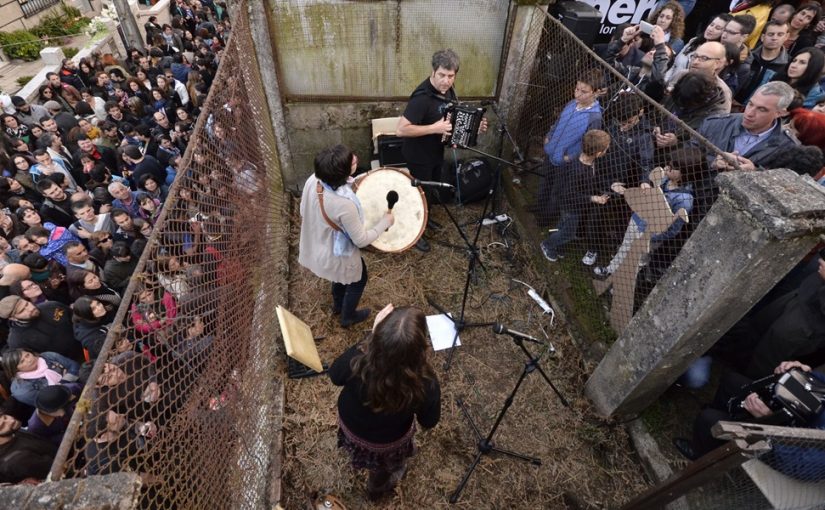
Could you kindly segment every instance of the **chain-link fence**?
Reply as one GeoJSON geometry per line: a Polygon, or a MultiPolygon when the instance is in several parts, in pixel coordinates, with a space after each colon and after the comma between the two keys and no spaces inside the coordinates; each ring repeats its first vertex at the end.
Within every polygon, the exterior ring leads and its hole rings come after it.
{"type": "Polygon", "coordinates": [[[53,477],[79,477],[127,470],[140,473],[144,481],[142,508],[260,508],[279,477],[271,472],[280,414],[278,407],[279,382],[275,364],[276,304],[286,302],[287,228],[286,200],[274,149],[275,145],[244,2],[233,4],[234,23],[232,35],[174,184],[130,283],[112,329],[92,372],[53,468],[53,477]]]}
{"type": "MultiPolygon", "coordinates": [[[[730,97],[718,79],[682,61],[683,69],[664,73],[674,56],[665,45],[656,45],[633,28],[616,34],[612,43],[593,51],[553,16],[537,9],[528,31],[511,98],[508,123],[516,142],[525,155],[524,169],[518,176],[528,206],[541,230],[541,244],[545,257],[589,282],[592,277],[597,294],[612,293],[611,326],[619,333],[670,265],[719,194],[713,180],[721,170],[747,168],[747,161],[721,157],[717,148],[710,143],[720,130],[699,130],[705,118],[730,112],[730,97]],[[624,64],[640,53],[645,53],[639,65],[624,64]]],[[[782,151],[750,158],[757,167],[776,168],[782,151]]],[[[693,60],[714,57],[700,52],[693,60]]]]}
{"type": "Polygon", "coordinates": [[[729,442],[695,461],[666,481],[623,506],[622,510],[663,508],[668,502],[684,497],[680,501],[692,508],[707,510],[737,508],[756,510],[769,509],[825,509],[825,431],[814,429],[773,426],[734,422],[719,422],[714,429],[715,435],[729,442]]]}

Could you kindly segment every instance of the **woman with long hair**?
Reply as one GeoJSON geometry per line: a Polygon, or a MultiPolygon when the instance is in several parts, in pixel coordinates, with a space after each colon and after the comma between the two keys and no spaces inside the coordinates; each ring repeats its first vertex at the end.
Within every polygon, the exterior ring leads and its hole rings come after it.
{"type": "Polygon", "coordinates": [[[706,42],[714,41],[719,42],[723,33],[725,27],[732,17],[728,14],[723,13],[716,16],[708,24],[702,34],[691,39],[674,58],[672,66],[666,75],[666,81],[669,83],[674,74],[689,67],[690,57],[696,50],[700,46],[706,42]]]}
{"type": "Polygon", "coordinates": [[[30,140],[29,128],[25,124],[21,123],[17,116],[10,114],[3,114],[0,118],[0,122],[2,122],[2,126],[5,133],[9,138],[18,138],[28,143],[30,140]]]}
{"type": "Polygon", "coordinates": [[[3,371],[11,382],[11,396],[20,402],[34,407],[37,393],[41,388],[59,384],[67,386],[77,396],[83,387],[77,382],[79,371],[79,363],[55,352],[45,352],[38,354],[26,349],[9,349],[4,352],[2,358],[3,371]]]}
{"type": "Polygon", "coordinates": [[[88,352],[91,359],[96,359],[100,353],[117,309],[116,306],[108,305],[97,299],[87,296],[81,296],[71,305],[72,313],[74,337],[79,341],[88,352]]]}
{"type": "Polygon", "coordinates": [[[145,104],[149,104],[152,98],[150,91],[142,81],[135,77],[130,77],[126,80],[127,92],[130,96],[140,98],[145,104]]]}
{"type": "Polygon", "coordinates": [[[682,39],[684,32],[685,15],[684,10],[678,2],[670,1],[653,10],[647,21],[662,28],[665,33],[665,42],[670,46],[674,53],[678,53],[684,48],[684,42],[682,39]]]}
{"type": "Polygon", "coordinates": [[[814,30],[822,16],[822,6],[817,2],[809,2],[799,7],[795,14],[791,18],[789,24],[789,35],[784,45],[790,56],[794,56],[805,48],[813,46],[816,41],[817,35],[814,30]]]}
{"type": "Polygon", "coordinates": [[[137,297],[137,302],[132,303],[130,316],[137,332],[147,334],[166,328],[172,325],[177,314],[177,304],[172,294],[156,285],[140,280],[137,284],[134,292],[137,297]]]}
{"type": "Polygon", "coordinates": [[[44,294],[43,289],[38,283],[30,279],[26,279],[18,282],[12,283],[9,289],[10,294],[20,297],[36,305],[44,302],[48,300],[47,296],[44,294]]]}
{"type": "Polygon", "coordinates": [[[781,81],[787,83],[801,94],[803,101],[803,108],[812,109],[817,103],[825,97],[825,93],[819,83],[819,79],[825,67],[825,53],[820,49],[813,47],[808,47],[797,53],[783,71],[776,73],[769,70],[765,74],[764,83],[771,81],[781,81]]]}
{"type": "Polygon", "coordinates": [[[12,177],[29,190],[37,192],[35,184],[31,172],[30,174],[31,166],[31,162],[28,158],[21,154],[12,155],[12,163],[14,170],[12,177]]]}
{"type": "Polygon", "coordinates": [[[203,82],[199,72],[194,70],[190,70],[187,76],[186,90],[187,89],[192,107],[196,108],[200,106],[198,95],[199,95],[198,91],[197,86],[203,82]]]}
{"type": "Polygon", "coordinates": [[[343,387],[338,399],[338,445],[349,453],[353,469],[369,469],[367,491],[369,499],[376,500],[391,493],[404,474],[407,460],[414,452],[415,421],[425,429],[433,428],[440,419],[440,385],[427,359],[428,341],[425,315],[420,309],[409,307],[395,309],[390,303],[376,317],[372,333],[362,345],[353,346],[337,358],[328,371],[334,385],[343,387]]]}
{"type": "Polygon", "coordinates": [[[89,296],[105,304],[117,308],[121,302],[121,298],[120,294],[106,284],[93,272],[84,270],[76,270],[68,274],[67,281],[69,288],[70,297],[75,300],[83,296],[89,296]]]}

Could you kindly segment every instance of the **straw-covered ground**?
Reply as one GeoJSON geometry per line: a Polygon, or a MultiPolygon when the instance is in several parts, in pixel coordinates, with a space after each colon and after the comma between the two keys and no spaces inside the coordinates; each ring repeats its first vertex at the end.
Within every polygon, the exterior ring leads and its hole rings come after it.
{"type": "MultiPolygon", "coordinates": [[[[505,249],[497,227],[483,227],[480,235],[481,259],[487,270],[479,270],[471,286],[466,312],[468,322],[501,322],[510,327],[542,338],[545,330],[558,353],[542,359],[541,366],[571,405],[568,409],[538,373],[529,374],[494,438],[497,446],[543,459],[541,467],[497,455],[484,457],[466,487],[456,508],[524,509],[613,508],[647,488],[641,467],[623,427],[601,421],[581,393],[587,376],[585,364],[561,324],[551,329],[549,318],[527,295],[527,288],[512,279],[521,280],[542,291],[544,286],[529,264],[525,251],[534,249],[516,238],[513,225],[504,232],[513,249],[505,249]]],[[[286,509],[304,508],[310,493],[323,488],[339,496],[350,509],[389,508],[420,509],[449,508],[448,499],[476,452],[476,441],[455,400],[462,397],[486,435],[521,373],[526,357],[508,336],[494,334],[489,327],[464,330],[449,373],[442,370],[447,351],[440,351],[430,356],[442,385],[442,420],[435,429],[417,432],[418,455],[412,459],[407,475],[392,499],[373,505],[364,499],[365,473],[352,471],[345,454],[336,447],[336,402],[339,390],[325,376],[287,381],[284,420],[283,502],[286,509]]],[[[462,240],[442,209],[434,207],[431,212],[444,229],[427,234],[433,247],[426,255],[413,250],[400,254],[365,252],[370,278],[362,304],[377,310],[387,304],[420,306],[429,314],[438,313],[426,303],[428,297],[454,313],[459,312],[467,267],[466,252],[432,242],[438,240],[461,245],[462,240]]],[[[296,200],[292,219],[291,252],[290,309],[312,327],[314,335],[326,337],[317,344],[322,360],[330,364],[344,349],[363,339],[371,323],[344,331],[330,312],[329,284],[296,264],[299,224],[296,200]]],[[[480,215],[480,205],[451,208],[463,223],[480,215]]]]}

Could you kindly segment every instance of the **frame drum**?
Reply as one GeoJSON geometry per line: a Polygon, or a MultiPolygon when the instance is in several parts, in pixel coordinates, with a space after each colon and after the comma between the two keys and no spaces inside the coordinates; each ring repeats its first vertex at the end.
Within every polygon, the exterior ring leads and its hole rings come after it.
{"type": "Polygon", "coordinates": [[[392,210],[395,220],[394,225],[378,237],[371,245],[377,249],[386,252],[402,252],[412,247],[423,235],[428,218],[427,204],[424,192],[421,188],[411,186],[412,179],[406,169],[384,167],[369,171],[356,179],[356,194],[362,206],[365,228],[370,229],[374,227],[387,210],[387,194],[393,190],[398,193],[399,199],[392,210]]]}

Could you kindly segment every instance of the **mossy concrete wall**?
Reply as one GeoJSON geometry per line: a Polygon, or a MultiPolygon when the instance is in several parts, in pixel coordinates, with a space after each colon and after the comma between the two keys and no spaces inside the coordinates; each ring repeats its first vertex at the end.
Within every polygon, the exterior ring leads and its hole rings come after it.
{"type": "MultiPolygon", "coordinates": [[[[512,6],[510,2],[499,0],[403,0],[375,2],[267,0],[270,32],[283,117],[279,119],[286,134],[291,163],[283,167],[285,184],[289,190],[297,190],[311,172],[313,158],[320,149],[336,143],[343,143],[355,150],[364,165],[375,158],[372,149],[371,119],[401,116],[408,96],[431,72],[430,59],[435,50],[452,47],[461,57],[461,66],[455,86],[459,98],[496,97],[503,52],[509,43],[505,38],[512,6]]],[[[480,139],[478,149],[496,154],[497,140],[495,115],[489,112],[487,116],[492,125],[489,134],[480,139]]],[[[474,155],[468,151],[460,151],[459,158],[474,155]]]]}
{"type": "Polygon", "coordinates": [[[20,510],[130,510],[138,507],[138,499],[142,482],[139,474],[123,472],[109,475],[70,479],[54,482],[47,482],[36,485],[17,485],[0,487],[0,508],[20,510]]]}

